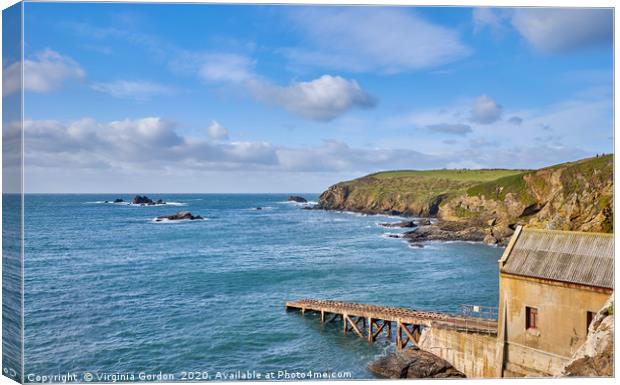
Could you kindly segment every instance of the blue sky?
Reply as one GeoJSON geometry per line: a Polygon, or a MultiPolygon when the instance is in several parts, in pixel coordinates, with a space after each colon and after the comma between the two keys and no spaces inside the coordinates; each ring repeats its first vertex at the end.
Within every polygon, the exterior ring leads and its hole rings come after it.
{"type": "Polygon", "coordinates": [[[338,181],[385,169],[474,168],[534,168],[613,151],[612,59],[612,11],[604,9],[349,7],[147,4],[95,4],[25,3],[25,74],[26,190],[44,192],[281,192],[296,191],[319,192],[338,181]]]}

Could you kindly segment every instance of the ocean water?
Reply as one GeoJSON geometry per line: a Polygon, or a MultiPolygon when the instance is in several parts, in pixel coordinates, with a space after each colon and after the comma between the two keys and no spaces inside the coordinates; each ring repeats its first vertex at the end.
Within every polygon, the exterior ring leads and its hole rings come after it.
{"type": "MultiPolygon", "coordinates": [[[[234,373],[238,371],[277,372],[348,372],[354,379],[375,378],[367,369],[368,363],[394,346],[383,337],[373,345],[351,333],[343,335],[340,323],[321,325],[316,316],[284,311],[284,302],[305,297],[343,300],[457,313],[461,304],[497,306],[497,261],[503,249],[468,243],[430,243],[415,249],[402,240],[384,236],[405,230],[381,228],[377,223],[398,220],[382,216],[366,216],[350,213],[302,210],[302,205],[286,202],[287,194],[204,194],[200,195],[146,194],[153,198],[179,203],[175,206],[141,207],[100,203],[120,197],[129,200],[133,195],[70,195],[27,195],[25,199],[25,367],[26,381],[36,381],[33,376],[69,373],[136,374],[141,372],[172,374],[177,381],[184,372],[234,373]],[[203,221],[156,223],[152,218],[186,209],[207,219],[203,221]]],[[[302,194],[310,200],[318,200],[317,194],[302,194]]]]}

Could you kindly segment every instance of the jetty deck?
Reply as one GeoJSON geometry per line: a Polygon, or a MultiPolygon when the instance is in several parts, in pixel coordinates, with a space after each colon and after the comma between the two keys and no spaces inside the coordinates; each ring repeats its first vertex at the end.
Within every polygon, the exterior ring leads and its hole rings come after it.
{"type": "Polygon", "coordinates": [[[406,308],[381,306],[329,300],[308,299],[286,302],[285,310],[300,310],[302,315],[308,312],[320,313],[321,322],[332,322],[338,320],[342,321],[345,334],[352,331],[361,337],[373,342],[384,331],[391,339],[393,326],[396,325],[396,343],[398,349],[402,349],[409,343],[417,344],[424,327],[448,328],[465,332],[492,334],[497,335],[497,320],[486,318],[453,315],[445,313],[422,311],[406,308]]]}

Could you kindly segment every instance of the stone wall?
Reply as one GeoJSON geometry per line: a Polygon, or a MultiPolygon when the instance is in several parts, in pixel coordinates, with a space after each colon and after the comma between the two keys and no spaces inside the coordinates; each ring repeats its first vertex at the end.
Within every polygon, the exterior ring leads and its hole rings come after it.
{"type": "Polygon", "coordinates": [[[497,361],[498,357],[496,354],[497,344],[497,340],[496,336],[469,332],[462,332],[454,330],[441,328],[425,328],[420,338],[419,347],[436,355],[451,363],[456,369],[462,372],[469,378],[481,378],[496,377],[499,364],[497,361]]]}

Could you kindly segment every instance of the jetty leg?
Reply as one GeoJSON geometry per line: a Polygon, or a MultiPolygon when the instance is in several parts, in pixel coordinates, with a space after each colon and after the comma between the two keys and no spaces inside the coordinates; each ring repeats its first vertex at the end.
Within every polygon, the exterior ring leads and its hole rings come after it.
{"type": "Polygon", "coordinates": [[[391,340],[392,332],[392,322],[390,321],[385,321],[387,324],[387,330],[388,338],[390,338],[391,340]]]}
{"type": "Polygon", "coordinates": [[[325,314],[324,310],[321,310],[321,322],[324,323],[325,321],[325,314]]]}
{"type": "Polygon", "coordinates": [[[420,342],[419,341],[421,335],[420,326],[418,325],[416,325],[414,331],[413,330],[413,335],[414,339],[413,340],[416,345],[420,342]]]}
{"type": "Polygon", "coordinates": [[[401,330],[402,326],[400,321],[397,321],[397,325],[396,329],[397,335],[396,333],[397,349],[400,350],[402,349],[402,339],[401,330]]]}
{"type": "Polygon", "coordinates": [[[345,314],[343,314],[343,318],[344,330],[344,334],[346,335],[348,331],[348,316],[345,314]]]}
{"type": "Polygon", "coordinates": [[[302,315],[306,314],[305,313],[305,308],[302,307],[301,312],[302,315]]]}
{"type": "Polygon", "coordinates": [[[373,337],[373,322],[371,317],[368,317],[368,329],[367,327],[368,340],[369,342],[373,342],[374,338],[373,337]]]}

